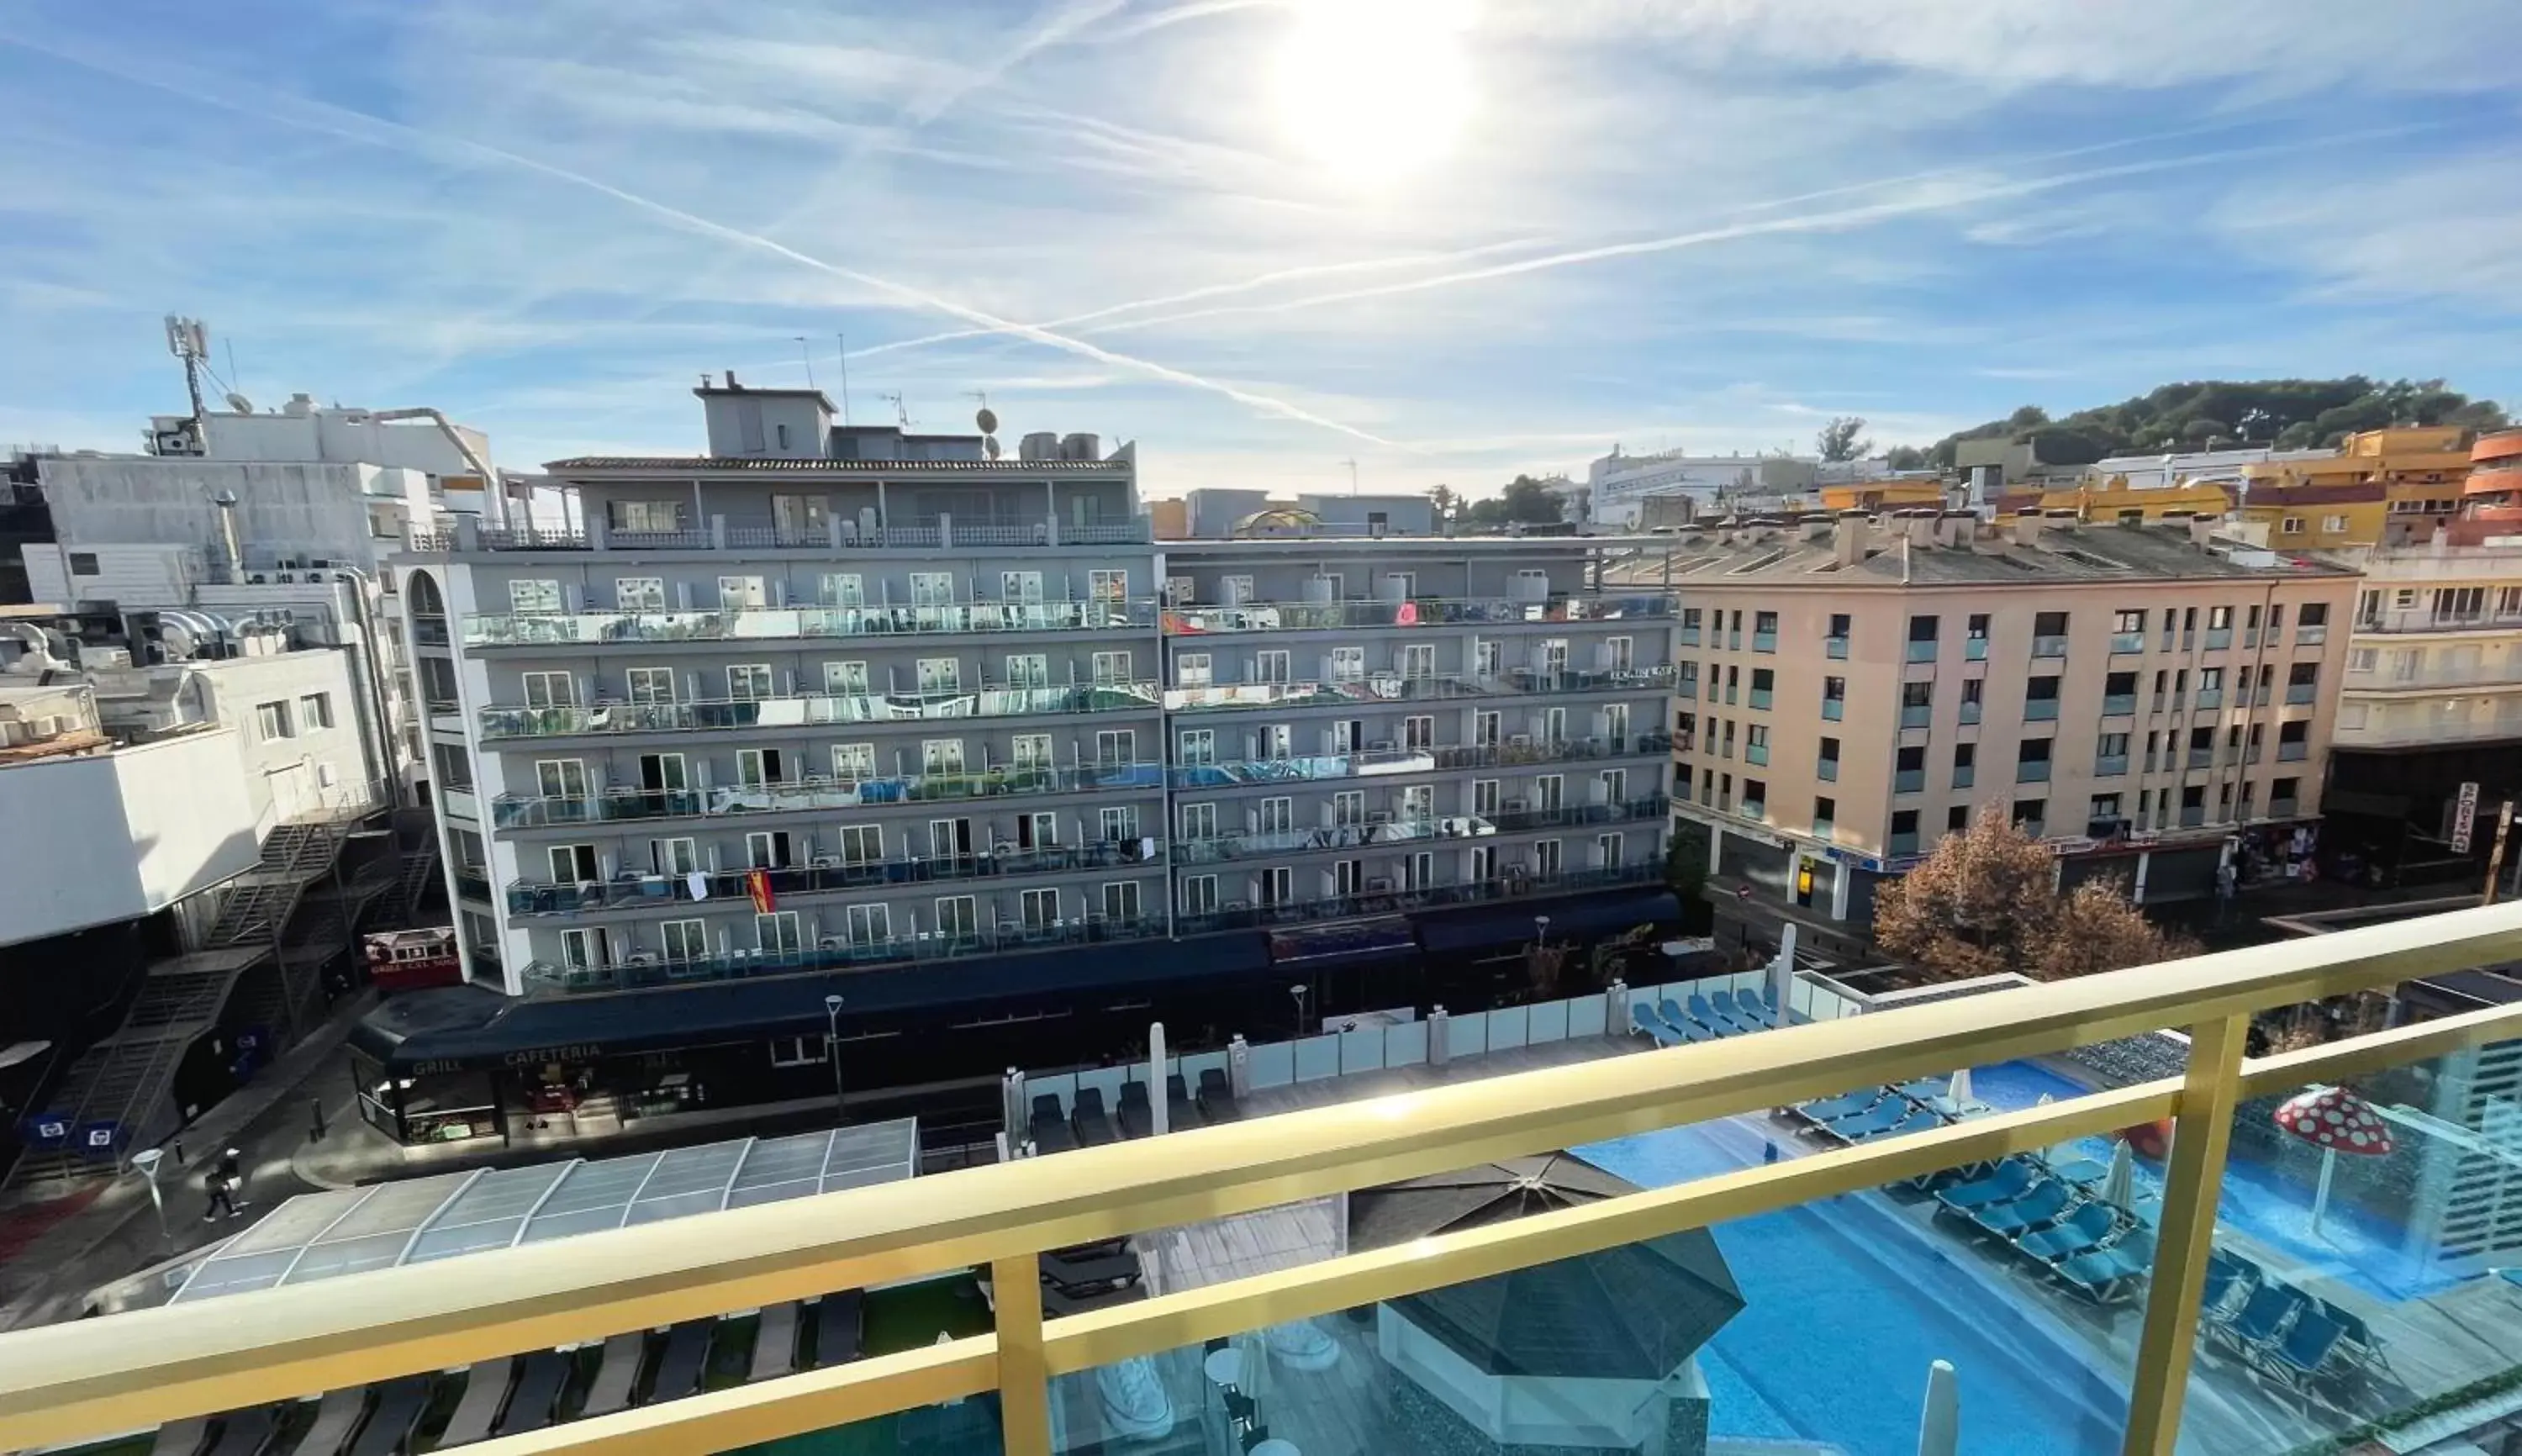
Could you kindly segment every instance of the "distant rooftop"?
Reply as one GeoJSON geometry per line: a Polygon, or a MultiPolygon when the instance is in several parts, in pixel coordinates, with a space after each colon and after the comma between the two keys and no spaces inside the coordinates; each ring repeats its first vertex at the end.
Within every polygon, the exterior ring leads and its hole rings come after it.
{"type": "Polygon", "coordinates": [[[1846,585],[1926,587],[2080,582],[2353,576],[2352,568],[2216,539],[2201,540],[2186,523],[2094,526],[2056,516],[1981,522],[1965,513],[1927,513],[1877,518],[1737,523],[1659,538],[1669,552],[1674,584],[1801,581],[1846,585]],[[1843,562],[1841,544],[1853,529],[1864,532],[1854,559],[1843,562]],[[1923,525],[1926,540],[1911,534],[1923,525]]]}
{"type": "Polygon", "coordinates": [[[636,476],[734,473],[755,474],[845,474],[870,477],[914,474],[995,474],[1023,478],[1053,474],[1106,475],[1129,471],[1132,462],[1117,457],[1098,460],[878,459],[705,455],[697,456],[581,456],[547,462],[544,469],[551,474],[569,476],[604,473],[636,476]]]}

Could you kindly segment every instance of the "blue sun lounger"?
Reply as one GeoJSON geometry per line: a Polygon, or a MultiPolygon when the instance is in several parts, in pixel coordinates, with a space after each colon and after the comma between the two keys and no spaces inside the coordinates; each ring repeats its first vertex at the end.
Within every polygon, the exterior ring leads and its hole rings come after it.
{"type": "Polygon", "coordinates": [[[1714,1008],[1706,996],[1694,992],[1688,997],[1687,1007],[1692,1017],[1720,1035],[1731,1035],[1747,1030],[1742,1024],[1714,1008]]]}
{"type": "Polygon", "coordinates": [[[1787,1109],[1791,1115],[1816,1125],[1857,1115],[1875,1106],[1888,1095],[1882,1087],[1871,1087],[1839,1096],[1791,1106],[1787,1109]]]}
{"type": "Polygon", "coordinates": [[[1814,1124],[1813,1130],[1835,1140],[1852,1144],[1885,1133],[1904,1122],[1915,1110],[1914,1105],[1897,1097],[1886,1097],[1863,1112],[1834,1121],[1814,1124]]]}
{"type": "Polygon", "coordinates": [[[1722,1034],[1719,1030],[1700,1023],[1687,1014],[1679,1004],[1666,997],[1658,1003],[1657,1009],[1666,1026],[1687,1041],[1696,1042],[1716,1040],[1722,1034]]]}
{"type": "Polygon", "coordinates": [[[2265,1375],[2310,1403],[2319,1397],[2314,1386],[2346,1365],[2344,1328],[2308,1301],[2278,1339],[2253,1350],[2253,1364],[2265,1375]]]}
{"type": "Polygon", "coordinates": [[[2242,1304],[2265,1280],[2257,1265],[2248,1260],[2220,1249],[2212,1250],[2202,1293],[2201,1318],[2209,1322],[2228,1321],[2238,1313],[2242,1304]]]}
{"type": "Polygon", "coordinates": [[[1966,1214],[2019,1198],[2028,1192],[2037,1177],[2037,1168],[2026,1158],[2016,1157],[2001,1162],[1988,1176],[1946,1189],[1937,1195],[1938,1200],[1943,1207],[1955,1213],[1966,1214]]]}
{"type": "Polygon", "coordinates": [[[2044,1178],[2018,1199],[1982,1209],[1970,1215],[1971,1221],[1986,1232],[2011,1240],[2059,1218],[2067,1209],[2073,1198],[2066,1186],[2044,1178]]]}
{"type": "Polygon", "coordinates": [[[2249,1358],[2254,1349],[2271,1344],[2280,1338],[2297,1315],[2310,1307],[2309,1297],[2291,1287],[2276,1282],[2260,1285],[2230,1321],[2207,1326],[2210,1337],[2232,1353],[2249,1358]]]}
{"type": "Polygon", "coordinates": [[[2112,1206],[2094,1201],[2079,1205],[2064,1219],[2047,1228],[2030,1232],[2017,1241],[2017,1247],[2036,1259],[2054,1264],[2067,1258],[2098,1250],[2121,1231],[2118,1216],[2112,1206]]]}
{"type": "Polygon", "coordinates": [[[2156,1251],[2156,1239],[2151,1232],[2140,1227],[2110,1245],[2061,1260],[2052,1271],[2067,1286],[2098,1303],[2115,1303],[2128,1296],[2150,1274],[2156,1251]]]}
{"type": "Polygon", "coordinates": [[[1747,990],[1731,993],[1720,992],[1711,1000],[1720,1013],[1729,1015],[1750,1030],[1769,1029],[1777,1025],[1777,1020],[1756,993],[1747,990]]]}
{"type": "Polygon", "coordinates": [[[1632,1006],[1633,1033],[1652,1039],[1659,1049],[1683,1046],[1688,1040],[1681,1033],[1671,1028],[1656,1010],[1651,1003],[1639,1002],[1632,1006]]]}
{"type": "Polygon", "coordinates": [[[1932,1109],[1912,1104],[1893,1122],[1887,1126],[1868,1125],[1849,1128],[1845,1135],[1851,1144],[1892,1139],[1930,1131],[1945,1125],[1945,1118],[1932,1109]]]}

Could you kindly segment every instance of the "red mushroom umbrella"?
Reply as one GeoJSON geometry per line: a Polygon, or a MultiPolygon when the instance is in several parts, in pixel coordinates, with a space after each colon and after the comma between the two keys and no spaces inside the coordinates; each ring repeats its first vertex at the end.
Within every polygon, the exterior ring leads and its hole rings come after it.
{"type": "Polygon", "coordinates": [[[2317,1235],[2330,1192],[2338,1152],[2359,1155],[2381,1155],[2391,1152],[2395,1146],[2387,1124],[2371,1106],[2350,1089],[2343,1086],[2312,1089],[2282,1103],[2272,1115],[2276,1127],[2322,1150],[2322,1162],[2312,1212],[2312,1231],[2317,1235]]]}

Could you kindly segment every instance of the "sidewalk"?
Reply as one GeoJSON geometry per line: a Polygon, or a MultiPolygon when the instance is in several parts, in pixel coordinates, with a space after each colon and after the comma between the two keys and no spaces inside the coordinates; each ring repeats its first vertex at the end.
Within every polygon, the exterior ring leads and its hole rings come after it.
{"type": "Polygon", "coordinates": [[[290,1161],[308,1134],[307,1097],[321,1096],[328,1128],[356,1123],[345,1043],[351,1027],[374,1002],[366,995],[340,1006],[328,1022],[248,1084],[169,1140],[167,1165],[161,1173],[168,1236],[162,1242],[144,1178],[129,1170],[110,1180],[45,1181],[11,1190],[0,1203],[0,1225],[21,1231],[0,1262],[0,1331],[77,1317],[86,1292],[175,1254],[224,1239],[250,1225],[253,1213],[312,1187],[294,1175],[290,1161]],[[214,1224],[202,1223],[201,1160],[232,1146],[241,1151],[247,1174],[248,1217],[214,1224]],[[184,1168],[173,1167],[172,1148],[180,1143],[188,1161],[184,1168]]]}

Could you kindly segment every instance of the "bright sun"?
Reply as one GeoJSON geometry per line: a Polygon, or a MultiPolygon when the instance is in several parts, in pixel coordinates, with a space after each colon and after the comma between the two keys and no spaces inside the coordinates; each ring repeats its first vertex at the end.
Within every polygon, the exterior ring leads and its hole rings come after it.
{"type": "Polygon", "coordinates": [[[1471,110],[1471,83],[1466,44],[1472,0],[1303,0],[1278,61],[1276,96],[1281,123],[1295,144],[1345,182],[1389,182],[1425,166],[1450,149],[1471,110]]]}

